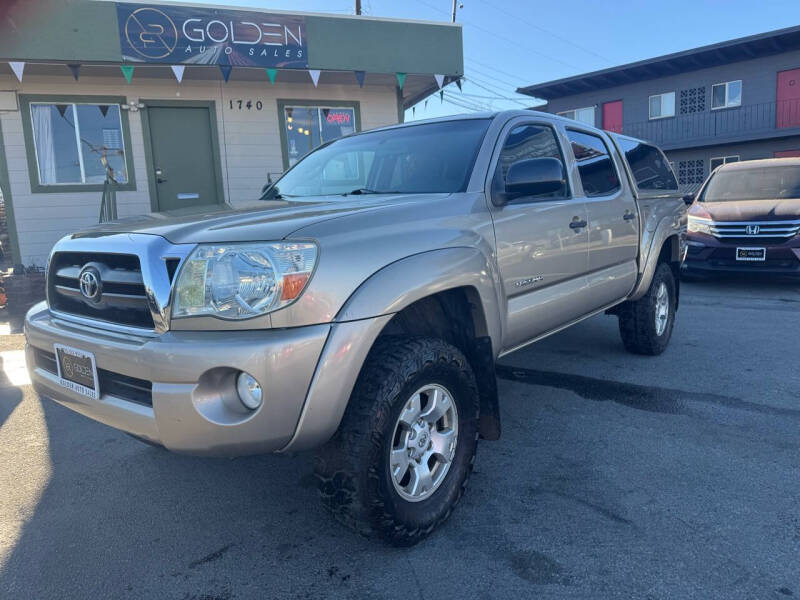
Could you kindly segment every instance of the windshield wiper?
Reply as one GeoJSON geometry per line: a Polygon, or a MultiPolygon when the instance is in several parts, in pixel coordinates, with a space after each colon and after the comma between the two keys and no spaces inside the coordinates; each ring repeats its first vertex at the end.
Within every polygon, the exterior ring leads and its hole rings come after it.
{"type": "Polygon", "coordinates": [[[343,196],[352,195],[375,194],[395,194],[401,192],[391,191],[380,191],[367,188],[358,188],[350,192],[342,194],[343,196]]]}

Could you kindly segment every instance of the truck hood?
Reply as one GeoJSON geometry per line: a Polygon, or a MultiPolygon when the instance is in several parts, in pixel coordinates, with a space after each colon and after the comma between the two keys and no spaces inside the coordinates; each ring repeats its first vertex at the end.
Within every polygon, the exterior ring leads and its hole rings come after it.
{"type": "Polygon", "coordinates": [[[709,218],[715,221],[771,221],[794,220],[800,218],[800,199],[781,199],[777,200],[751,200],[696,203],[689,210],[690,215],[703,218],[709,218]]]}
{"type": "MultiPolygon", "coordinates": [[[[412,200],[422,200],[421,195],[390,195],[376,194],[356,196],[328,196],[261,201],[235,207],[227,205],[204,206],[127,218],[98,225],[73,235],[73,237],[100,237],[104,235],[122,233],[139,233],[157,235],[165,238],[172,243],[211,243],[280,240],[300,229],[323,221],[354,214],[377,210],[412,200]]],[[[428,200],[432,197],[443,197],[447,194],[425,195],[428,200]]]]}

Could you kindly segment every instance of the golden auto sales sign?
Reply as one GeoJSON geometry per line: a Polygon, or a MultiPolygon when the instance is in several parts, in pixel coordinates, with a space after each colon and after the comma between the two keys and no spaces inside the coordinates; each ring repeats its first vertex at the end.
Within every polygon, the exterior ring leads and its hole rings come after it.
{"type": "Polygon", "coordinates": [[[123,60],[127,62],[145,62],[152,63],[275,67],[280,68],[304,68],[308,67],[305,20],[303,16],[199,7],[116,3],[123,60]]]}

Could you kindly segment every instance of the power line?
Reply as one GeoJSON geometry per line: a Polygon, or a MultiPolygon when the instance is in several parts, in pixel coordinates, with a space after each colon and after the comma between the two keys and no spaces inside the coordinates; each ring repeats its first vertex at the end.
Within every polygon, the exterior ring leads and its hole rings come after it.
{"type": "MultiPolygon", "coordinates": [[[[480,83],[473,78],[466,78],[466,81],[470,82],[480,88],[491,93],[497,93],[497,91],[490,88],[480,83]]],[[[503,99],[510,101],[519,103],[527,106],[528,102],[523,100],[509,97],[504,97],[503,99]]]]}
{"type": "MultiPolygon", "coordinates": [[[[523,46],[518,42],[474,23],[461,19],[464,24],[484,32],[511,45],[539,55],[549,60],[560,63],[572,69],[580,70],[580,68],[567,62],[532,48],[527,48],[523,46]]],[[[426,6],[429,8],[438,12],[442,12],[442,10],[435,6],[430,4],[424,0],[416,0],[417,2],[426,6]]]]}
{"type": "Polygon", "coordinates": [[[576,43],[572,40],[568,39],[538,25],[522,17],[507,10],[488,0],[483,0],[484,3],[490,5],[496,10],[502,12],[516,20],[529,26],[537,30],[547,34],[557,39],[582,51],[592,55],[608,63],[612,63],[615,62],[603,56],[591,49],[582,46],[576,43]]]}

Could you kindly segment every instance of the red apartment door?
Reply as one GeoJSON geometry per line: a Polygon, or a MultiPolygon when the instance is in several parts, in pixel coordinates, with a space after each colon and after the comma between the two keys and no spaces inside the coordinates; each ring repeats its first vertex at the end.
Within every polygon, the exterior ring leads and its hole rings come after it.
{"type": "Polygon", "coordinates": [[[800,126],[800,68],[778,72],[777,77],[776,127],[780,128],[795,127],[800,126]]]}
{"type": "Polygon", "coordinates": [[[786,150],[782,151],[774,151],[774,158],[791,157],[800,157],[800,150],[786,150]]]}
{"type": "Polygon", "coordinates": [[[617,100],[619,101],[607,102],[602,105],[602,128],[606,130],[621,133],[623,128],[623,105],[622,100],[617,100]]]}

